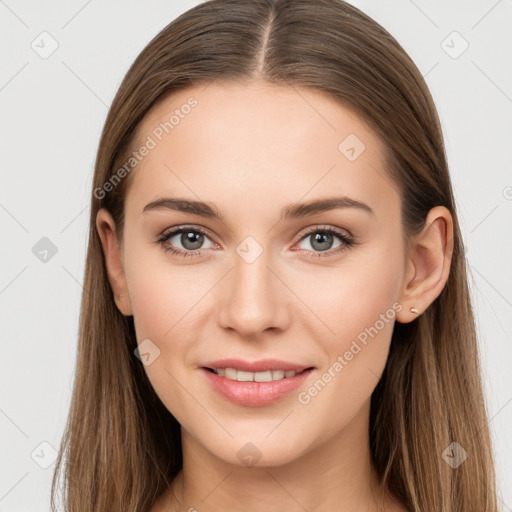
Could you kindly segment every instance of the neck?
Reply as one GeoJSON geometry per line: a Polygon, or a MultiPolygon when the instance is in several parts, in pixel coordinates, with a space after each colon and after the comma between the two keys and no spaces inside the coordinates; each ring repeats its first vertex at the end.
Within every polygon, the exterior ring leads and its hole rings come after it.
{"type": "Polygon", "coordinates": [[[216,457],[182,429],[183,469],[173,483],[171,491],[167,495],[167,503],[174,502],[177,510],[200,510],[205,512],[223,510],[227,512],[240,510],[240,502],[246,512],[314,511],[342,510],[346,512],[371,512],[396,510],[389,505],[389,496],[385,496],[371,462],[369,443],[369,400],[358,413],[350,424],[327,440],[290,462],[279,466],[249,467],[232,465],[216,457]]]}

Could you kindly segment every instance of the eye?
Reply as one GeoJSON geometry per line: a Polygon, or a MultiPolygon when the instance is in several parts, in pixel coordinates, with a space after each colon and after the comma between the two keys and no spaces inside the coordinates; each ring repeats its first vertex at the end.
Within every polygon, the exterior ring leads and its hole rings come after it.
{"type": "Polygon", "coordinates": [[[166,232],[157,240],[165,251],[183,257],[193,256],[199,254],[201,249],[203,249],[216,246],[218,244],[213,243],[202,228],[195,226],[182,226],[166,232]],[[208,247],[203,247],[205,239],[210,240],[212,245],[208,247]],[[181,248],[176,246],[181,243],[181,248]]]}
{"type": "Polygon", "coordinates": [[[351,247],[355,244],[355,240],[351,235],[336,228],[323,226],[324,227],[315,226],[307,230],[305,235],[301,238],[300,242],[307,241],[312,250],[306,248],[306,253],[307,257],[325,257],[337,254],[351,247]],[[337,245],[334,245],[336,237],[341,242],[337,245]]]}
{"type": "MultiPolygon", "coordinates": [[[[202,228],[198,226],[179,226],[168,231],[159,237],[157,241],[165,251],[180,257],[189,257],[200,255],[202,249],[220,247],[214,242],[212,242],[206,231],[202,228]],[[209,240],[211,245],[204,247],[204,241],[209,240]]],[[[328,257],[342,252],[356,244],[355,239],[349,234],[336,228],[325,226],[313,226],[307,230],[300,240],[299,244],[305,240],[311,248],[303,248],[307,257],[328,257]],[[337,238],[339,242],[338,245],[334,245],[337,238]]]]}

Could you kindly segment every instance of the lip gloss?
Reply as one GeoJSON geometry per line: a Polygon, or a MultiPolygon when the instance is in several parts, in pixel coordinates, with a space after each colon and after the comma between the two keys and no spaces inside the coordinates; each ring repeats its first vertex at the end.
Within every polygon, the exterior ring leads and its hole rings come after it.
{"type": "Polygon", "coordinates": [[[268,382],[242,382],[229,379],[212,372],[205,368],[201,368],[201,370],[212,387],[216,391],[225,398],[236,404],[251,407],[258,407],[273,403],[286,396],[299,387],[312,373],[314,369],[307,369],[299,373],[294,376],[268,382]]]}

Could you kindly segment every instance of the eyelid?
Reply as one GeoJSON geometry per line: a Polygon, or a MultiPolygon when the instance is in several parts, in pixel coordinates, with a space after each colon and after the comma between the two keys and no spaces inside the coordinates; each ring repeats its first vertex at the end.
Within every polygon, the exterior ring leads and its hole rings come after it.
{"type": "Polygon", "coordinates": [[[184,224],[180,224],[182,225],[177,225],[170,228],[165,229],[158,237],[160,238],[169,236],[169,235],[178,233],[181,230],[187,230],[199,232],[211,238],[215,238],[208,229],[200,225],[184,224]]]}
{"type": "Polygon", "coordinates": [[[317,224],[306,229],[300,236],[299,241],[303,239],[306,236],[314,232],[326,231],[329,232],[334,232],[339,235],[352,240],[354,237],[348,230],[329,225],[321,225],[317,224]]]}

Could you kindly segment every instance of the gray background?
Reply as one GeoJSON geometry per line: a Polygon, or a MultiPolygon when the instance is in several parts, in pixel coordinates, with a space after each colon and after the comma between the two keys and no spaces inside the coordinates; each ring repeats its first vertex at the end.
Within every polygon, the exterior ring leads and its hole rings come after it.
{"type": "MultiPolygon", "coordinates": [[[[87,238],[88,204],[96,149],[107,110],[124,75],[134,58],[161,28],[199,1],[88,1],[48,2],[0,0],[0,133],[1,149],[0,224],[1,228],[0,309],[2,331],[0,369],[0,512],[49,511],[49,492],[55,452],[60,443],[69,404],[76,351],[79,308],[87,238]],[[48,56],[53,44],[59,44],[55,52],[48,56]]],[[[511,160],[512,130],[512,2],[508,0],[457,1],[395,0],[384,2],[352,1],[391,32],[410,54],[428,82],[442,120],[452,178],[471,271],[471,286],[476,307],[486,394],[501,490],[499,497],[504,511],[512,511],[512,380],[510,366],[512,359],[512,183],[511,160]]]]}

